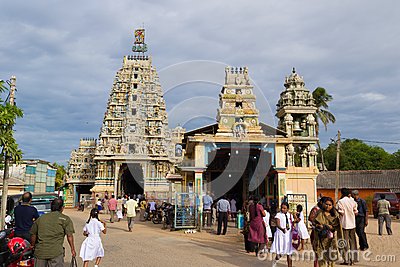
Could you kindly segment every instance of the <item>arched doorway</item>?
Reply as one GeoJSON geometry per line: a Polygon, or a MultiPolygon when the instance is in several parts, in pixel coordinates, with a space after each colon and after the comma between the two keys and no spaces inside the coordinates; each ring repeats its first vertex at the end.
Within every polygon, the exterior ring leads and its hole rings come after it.
{"type": "Polygon", "coordinates": [[[143,171],[141,165],[138,163],[125,163],[121,165],[120,170],[121,176],[119,192],[130,195],[134,194],[136,195],[145,193],[144,192],[144,186],[143,171]]]}

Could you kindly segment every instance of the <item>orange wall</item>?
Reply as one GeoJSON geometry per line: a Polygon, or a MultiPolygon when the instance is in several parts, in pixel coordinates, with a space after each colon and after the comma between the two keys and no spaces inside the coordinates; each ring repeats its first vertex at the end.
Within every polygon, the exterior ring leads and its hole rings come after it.
{"type": "MultiPolygon", "coordinates": [[[[388,192],[391,190],[385,189],[358,189],[360,197],[365,200],[369,197],[373,197],[374,193],[377,192],[388,192]]],[[[318,198],[321,192],[323,196],[327,196],[332,198],[333,200],[335,197],[335,190],[333,189],[317,189],[317,194],[318,198]]],[[[370,203],[366,203],[368,204],[368,208],[371,215],[372,208],[372,204],[370,203]]],[[[341,196],[340,191],[339,189],[339,197],[341,196]]]]}

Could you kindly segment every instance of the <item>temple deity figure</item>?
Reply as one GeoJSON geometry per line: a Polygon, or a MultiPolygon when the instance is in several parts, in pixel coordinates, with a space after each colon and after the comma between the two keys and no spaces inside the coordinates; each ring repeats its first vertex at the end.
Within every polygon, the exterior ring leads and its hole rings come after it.
{"type": "Polygon", "coordinates": [[[317,154],[317,150],[314,144],[310,144],[308,147],[309,161],[309,163],[310,167],[315,166],[316,166],[316,157],[318,153],[317,154]]]}
{"type": "Polygon", "coordinates": [[[295,150],[293,145],[291,144],[290,144],[286,146],[287,163],[288,166],[294,166],[294,160],[295,150]]]}
{"type": "Polygon", "coordinates": [[[307,148],[304,148],[302,151],[301,156],[300,154],[301,158],[301,161],[302,167],[308,167],[308,152],[307,148]]]}

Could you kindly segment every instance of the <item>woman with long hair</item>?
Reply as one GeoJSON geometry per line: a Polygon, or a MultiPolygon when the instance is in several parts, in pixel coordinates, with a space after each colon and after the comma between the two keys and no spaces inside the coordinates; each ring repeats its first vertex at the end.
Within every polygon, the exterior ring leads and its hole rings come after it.
{"type": "Polygon", "coordinates": [[[84,263],[83,267],[88,267],[89,261],[95,260],[95,267],[98,267],[102,258],[104,255],[104,251],[100,236],[101,232],[106,233],[106,225],[104,221],[100,221],[98,217],[99,212],[97,208],[93,208],[90,213],[90,216],[84,228],[83,229],[83,233],[86,237],[82,244],[80,252],[80,256],[84,263]]]}
{"type": "Polygon", "coordinates": [[[265,245],[267,242],[266,228],[265,227],[263,217],[266,215],[263,206],[259,203],[259,199],[258,197],[254,197],[254,202],[253,204],[249,206],[250,220],[250,225],[248,239],[249,241],[254,243],[255,245],[255,250],[257,256],[258,252],[264,249],[265,245]]]}
{"type": "Polygon", "coordinates": [[[334,262],[338,259],[338,247],[337,243],[339,239],[343,236],[339,218],[339,214],[333,206],[334,202],[331,197],[326,197],[323,202],[322,207],[317,213],[315,218],[313,221],[313,225],[315,225],[314,235],[312,243],[313,249],[316,255],[318,262],[319,267],[329,267],[334,266],[334,262]]]}

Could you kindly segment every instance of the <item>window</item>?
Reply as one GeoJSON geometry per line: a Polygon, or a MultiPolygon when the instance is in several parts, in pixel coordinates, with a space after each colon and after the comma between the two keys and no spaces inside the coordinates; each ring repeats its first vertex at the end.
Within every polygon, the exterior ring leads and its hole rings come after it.
{"type": "Polygon", "coordinates": [[[132,108],[132,114],[133,116],[136,115],[136,108],[132,108]]]}
{"type": "Polygon", "coordinates": [[[27,166],[26,169],[26,174],[36,174],[36,167],[32,166],[27,166]]]}
{"type": "Polygon", "coordinates": [[[132,95],[132,101],[137,101],[137,95],[132,95]]]}
{"type": "Polygon", "coordinates": [[[56,170],[52,170],[50,169],[48,170],[47,171],[47,176],[54,177],[56,176],[56,170]]]}
{"type": "Polygon", "coordinates": [[[134,89],[137,89],[138,88],[137,83],[134,83],[133,86],[134,89]]]}

